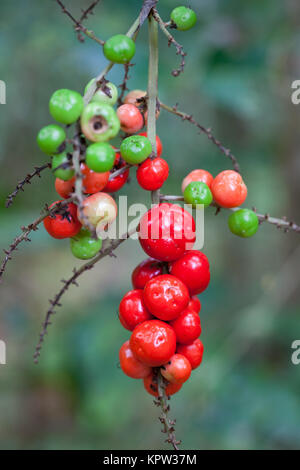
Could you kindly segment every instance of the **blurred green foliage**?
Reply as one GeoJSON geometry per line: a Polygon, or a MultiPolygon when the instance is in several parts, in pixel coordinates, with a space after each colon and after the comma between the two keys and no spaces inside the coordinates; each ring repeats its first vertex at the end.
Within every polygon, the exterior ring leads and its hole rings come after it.
{"type": "MultiPolygon", "coordinates": [[[[165,448],[156,409],[140,383],[124,376],[118,367],[118,348],[129,336],[118,323],[117,308],[120,298],[130,287],[130,272],[145,255],[132,240],[119,249],[117,259],[106,259],[80,280],[80,289],[72,287],[55,317],[38,366],[32,365],[32,355],[48,299],[57,291],[61,278],[66,277],[78,262],[71,257],[68,241],[54,241],[41,229],[14,255],[1,288],[0,338],[7,342],[7,366],[0,366],[0,448],[87,449],[151,449],[165,448]]],[[[223,210],[217,217],[211,208],[206,213],[204,250],[211,262],[212,280],[209,289],[202,296],[202,337],[205,347],[204,362],[179,394],[172,399],[172,415],[177,417],[177,433],[186,449],[221,448],[262,449],[300,448],[300,368],[291,364],[291,343],[299,337],[299,267],[300,254],[297,234],[285,234],[270,226],[262,226],[256,236],[248,240],[235,238],[227,229],[227,214],[223,210]]],[[[159,93],[161,100],[192,113],[204,125],[213,128],[215,134],[238,157],[249,192],[247,207],[255,205],[260,211],[299,219],[299,127],[300,109],[290,101],[292,81],[300,78],[300,6],[297,0],[278,2],[266,0],[188,0],[199,16],[197,27],[185,33],[174,32],[188,53],[185,73],[176,79],[169,74],[179,59],[161,34],[159,93]]],[[[0,24],[1,79],[7,83],[7,104],[0,107],[1,221],[1,247],[7,246],[20,226],[33,220],[45,202],[57,200],[50,171],[25,189],[9,210],[4,209],[5,198],[19,179],[36,165],[46,161],[34,142],[39,128],[49,123],[48,100],[55,89],[64,87],[80,91],[107,64],[100,47],[91,41],[79,43],[68,19],[53,1],[32,0],[15,2],[1,0],[0,24]]],[[[230,161],[193,127],[162,111],[157,127],[172,173],[163,190],[167,193],[179,194],[182,177],[195,168],[206,168],[214,174],[230,166],[230,161]]],[[[127,29],[141,5],[142,1],[103,1],[87,24],[103,39],[127,29]]],[[[147,79],[147,29],[143,28],[138,40],[135,67],[130,70],[130,88],[145,88],[147,79]]],[[[149,197],[138,188],[133,174],[131,183],[121,193],[129,192],[130,201],[149,202],[149,197]]],[[[159,0],[161,16],[166,20],[175,3],[171,0],[159,0]]],[[[66,1],[77,18],[89,0],[66,1]]],[[[122,81],[123,68],[117,65],[108,77],[117,84],[122,81]]]]}

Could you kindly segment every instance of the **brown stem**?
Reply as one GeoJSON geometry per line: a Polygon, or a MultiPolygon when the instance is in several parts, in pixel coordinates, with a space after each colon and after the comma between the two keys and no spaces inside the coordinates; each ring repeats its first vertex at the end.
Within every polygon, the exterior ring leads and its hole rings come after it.
{"type": "Polygon", "coordinates": [[[41,222],[48,216],[54,215],[60,213],[65,210],[66,205],[74,200],[73,197],[62,201],[60,201],[54,205],[49,209],[47,205],[42,213],[40,217],[39,217],[27,226],[21,226],[22,233],[14,239],[13,243],[10,246],[8,250],[4,250],[5,255],[6,255],[1,264],[0,269],[0,282],[2,282],[2,278],[6,268],[7,263],[12,259],[12,253],[17,250],[21,242],[25,241],[30,242],[29,235],[32,231],[36,231],[41,222]]]}
{"type": "Polygon", "coordinates": [[[18,183],[14,191],[7,197],[6,204],[6,208],[10,207],[12,204],[14,199],[20,191],[24,191],[24,186],[27,184],[31,184],[31,180],[36,176],[41,177],[41,172],[46,169],[51,167],[51,163],[49,162],[39,167],[38,166],[34,167],[34,171],[31,171],[33,172],[27,174],[25,178],[19,182],[18,183]]]}
{"type": "Polygon", "coordinates": [[[234,170],[240,173],[240,167],[236,158],[231,152],[229,148],[224,147],[222,143],[214,137],[212,133],[210,128],[206,128],[200,124],[194,119],[192,115],[178,110],[177,106],[172,107],[160,102],[161,108],[179,117],[184,121],[188,121],[198,128],[201,132],[205,134],[212,143],[217,146],[222,153],[231,160],[234,170]]]}
{"type": "Polygon", "coordinates": [[[93,268],[96,263],[108,255],[112,255],[113,251],[122,243],[130,237],[137,229],[134,229],[128,232],[119,239],[113,240],[106,240],[106,243],[104,242],[102,249],[96,257],[84,264],[77,270],[74,268],[72,276],[67,280],[62,280],[63,286],[60,290],[50,302],[51,306],[47,312],[44,321],[42,325],[42,329],[40,334],[39,341],[35,349],[34,358],[34,362],[38,363],[42,347],[43,342],[49,326],[51,324],[50,320],[51,316],[55,314],[55,308],[61,306],[61,299],[71,285],[77,285],[77,280],[80,275],[89,270],[93,268]]]}
{"type": "Polygon", "coordinates": [[[169,415],[170,407],[168,403],[168,398],[165,391],[166,387],[166,383],[159,370],[156,379],[157,380],[158,396],[157,400],[155,402],[161,409],[161,414],[159,419],[163,426],[162,432],[168,435],[166,442],[170,443],[173,446],[174,450],[179,450],[178,446],[182,443],[176,439],[175,430],[175,420],[170,420],[169,415]]]}

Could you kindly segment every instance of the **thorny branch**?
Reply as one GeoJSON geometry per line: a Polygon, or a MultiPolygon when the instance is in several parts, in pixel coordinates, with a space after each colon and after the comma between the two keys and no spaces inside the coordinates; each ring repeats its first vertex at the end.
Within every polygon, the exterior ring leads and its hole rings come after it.
{"type": "Polygon", "coordinates": [[[182,443],[176,439],[175,430],[175,420],[170,420],[169,415],[170,407],[168,403],[169,397],[167,397],[165,389],[166,389],[166,383],[159,370],[154,380],[157,381],[158,396],[154,403],[161,408],[161,414],[159,419],[163,426],[162,432],[168,435],[166,441],[173,446],[174,450],[179,450],[178,446],[182,443]]]}
{"type": "Polygon", "coordinates": [[[175,47],[176,49],[176,54],[180,56],[181,60],[180,64],[178,68],[172,71],[172,75],[175,77],[179,76],[180,74],[184,72],[185,62],[185,58],[187,54],[188,53],[185,53],[182,45],[178,43],[165,26],[165,24],[158,13],[156,9],[154,8],[152,13],[154,18],[158,23],[163,33],[164,33],[168,40],[168,45],[169,47],[172,43],[175,47]]]}
{"type": "Polygon", "coordinates": [[[187,121],[191,123],[198,128],[201,132],[205,134],[212,143],[217,146],[222,153],[231,160],[234,170],[240,173],[240,167],[236,158],[229,149],[224,146],[218,139],[216,139],[212,133],[210,128],[206,128],[200,124],[195,120],[191,114],[188,114],[179,110],[178,109],[177,105],[172,107],[160,102],[161,108],[167,111],[180,117],[183,121],[187,121]]]}
{"type": "Polygon", "coordinates": [[[41,166],[35,166],[33,171],[32,172],[27,174],[25,178],[19,182],[18,183],[14,191],[7,197],[6,204],[5,203],[6,208],[10,207],[12,204],[14,199],[20,191],[24,191],[24,186],[27,184],[31,184],[31,180],[36,176],[41,177],[41,172],[46,169],[51,167],[51,163],[49,162],[41,166]]]}
{"type": "Polygon", "coordinates": [[[34,362],[37,364],[41,353],[42,345],[44,341],[45,335],[47,334],[48,326],[51,325],[50,319],[52,315],[56,313],[55,308],[61,306],[60,300],[63,296],[72,285],[78,286],[77,281],[78,277],[85,272],[93,268],[96,263],[102,259],[107,256],[114,256],[113,252],[117,247],[131,236],[136,230],[136,228],[130,231],[129,231],[119,239],[113,240],[106,240],[107,243],[104,242],[104,246],[97,256],[88,262],[84,264],[78,269],[74,268],[72,276],[67,280],[62,280],[63,286],[53,299],[49,301],[51,306],[50,307],[46,314],[45,319],[42,325],[42,329],[40,334],[39,341],[35,349],[34,358],[34,362]]]}
{"type": "Polygon", "coordinates": [[[129,64],[124,64],[124,77],[122,83],[118,86],[121,90],[121,92],[118,98],[118,106],[122,105],[124,96],[126,91],[128,91],[127,85],[127,81],[130,79],[129,72],[130,67],[134,66],[136,64],[132,64],[128,63],[129,64]]]}
{"type": "Polygon", "coordinates": [[[65,6],[62,2],[61,0],[56,0],[56,1],[61,8],[63,13],[67,15],[71,20],[74,24],[74,28],[77,33],[78,40],[81,42],[84,42],[84,39],[82,33],[99,44],[103,46],[105,42],[101,39],[97,37],[96,36],[93,31],[88,29],[81,24],[81,21],[86,18],[87,18],[89,12],[90,14],[91,12],[98,2],[94,2],[94,4],[93,8],[89,7],[89,9],[85,11],[81,17],[80,21],[77,21],[67,8],[65,6]]]}
{"type": "MultiPolygon", "coordinates": [[[[266,222],[276,226],[278,229],[282,229],[286,232],[292,231],[300,233],[300,226],[293,222],[288,220],[285,216],[282,218],[276,218],[269,215],[268,213],[264,214],[257,213],[257,209],[255,207],[251,209],[256,213],[260,223],[266,222]]],[[[160,201],[184,201],[184,197],[175,195],[160,195],[160,201]]],[[[218,214],[222,208],[213,202],[210,206],[218,208],[216,214],[218,214]]],[[[226,210],[236,211],[242,209],[238,206],[237,208],[227,209],[226,210]]]]}
{"type": "Polygon", "coordinates": [[[63,215],[66,211],[65,206],[69,203],[73,201],[73,198],[70,198],[63,201],[60,201],[51,207],[51,209],[46,205],[41,215],[29,225],[21,227],[22,233],[14,239],[8,250],[4,249],[5,257],[0,267],[0,283],[6,268],[7,263],[12,259],[12,253],[17,250],[20,243],[24,241],[30,242],[29,234],[33,231],[38,230],[38,227],[43,220],[48,216],[52,216],[56,214],[60,214],[63,215]]]}

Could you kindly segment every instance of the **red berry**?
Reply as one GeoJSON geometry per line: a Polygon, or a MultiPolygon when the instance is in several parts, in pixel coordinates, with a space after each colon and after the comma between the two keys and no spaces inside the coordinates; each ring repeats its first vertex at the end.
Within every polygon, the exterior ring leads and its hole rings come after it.
{"type": "Polygon", "coordinates": [[[132,332],[136,326],[144,321],[152,319],[153,317],[147,309],[144,303],[143,294],[143,290],[139,289],[135,289],[128,292],[123,298],[120,303],[119,308],[119,317],[120,321],[124,328],[132,332]]]}
{"type": "Polygon", "coordinates": [[[153,259],[149,258],[141,262],[134,270],[132,274],[132,284],[135,289],[143,289],[148,281],[154,277],[159,276],[157,275],[163,274],[163,267],[162,263],[153,259]]]}
{"type": "MultiPolygon", "coordinates": [[[[162,153],[163,148],[162,143],[158,135],[156,135],[156,151],[157,157],[160,157],[162,153]]],[[[147,137],[147,132],[142,132],[144,133],[139,133],[139,135],[147,137]]]]}
{"type": "Polygon", "coordinates": [[[155,206],[146,213],[141,219],[139,229],[139,241],[144,251],[150,256],[156,259],[164,261],[172,261],[181,257],[187,249],[191,249],[195,241],[195,222],[192,216],[179,205],[167,203],[162,203],[155,206]]]}
{"type": "MultiPolygon", "coordinates": [[[[152,395],[156,397],[158,396],[158,389],[157,384],[156,377],[154,374],[150,374],[149,376],[144,379],[144,386],[147,392],[152,395]]],[[[166,386],[165,391],[167,396],[170,396],[176,393],[181,389],[182,385],[182,383],[170,383],[166,386]]]]}
{"type": "MultiPolygon", "coordinates": [[[[121,189],[127,181],[129,176],[129,169],[128,169],[112,179],[108,181],[106,185],[103,189],[103,192],[112,193],[113,193],[121,189]]],[[[115,171],[125,166],[126,166],[126,162],[124,162],[121,158],[119,153],[116,153],[114,167],[111,171],[110,174],[115,171]]]]}
{"type": "Polygon", "coordinates": [[[196,296],[192,296],[189,302],[188,307],[191,310],[195,311],[196,313],[200,313],[201,307],[201,303],[198,297],[196,296]]]}
{"type": "Polygon", "coordinates": [[[136,174],[138,183],[142,188],[146,190],[153,191],[159,189],[164,183],[167,179],[169,174],[169,168],[167,162],[163,159],[159,157],[153,159],[149,158],[142,163],[138,168],[136,174]]]}
{"type": "Polygon", "coordinates": [[[69,198],[72,192],[74,192],[75,184],[75,177],[70,180],[66,181],[56,178],[55,183],[55,187],[56,191],[59,195],[65,199],[69,198]]]}
{"type": "Polygon", "coordinates": [[[169,321],[177,318],[180,313],[188,304],[190,298],[187,287],[179,279],[172,275],[164,274],[165,275],[160,275],[148,281],[144,289],[144,300],[147,307],[152,314],[158,318],[165,321],[169,321]]]}
{"type": "Polygon", "coordinates": [[[120,349],[119,354],[120,365],[123,372],[128,376],[135,379],[141,379],[146,377],[151,373],[151,369],[148,365],[143,364],[135,358],[133,354],[128,341],[126,341],[120,349]]]}
{"type": "Polygon", "coordinates": [[[191,172],[183,179],[182,184],[182,192],[184,193],[185,188],[192,182],[204,182],[210,189],[213,181],[213,177],[208,171],[200,169],[196,169],[191,172]]]}
{"type": "Polygon", "coordinates": [[[169,269],[171,274],[179,278],[185,283],[189,290],[191,295],[199,294],[204,291],[207,287],[209,283],[210,279],[210,272],[209,263],[207,257],[201,252],[197,250],[192,250],[186,252],[182,257],[175,261],[171,263],[169,269]]]}
{"type": "MultiPolygon", "coordinates": [[[[79,232],[81,228],[81,224],[77,217],[77,207],[74,203],[70,203],[64,207],[64,211],[63,214],[57,214],[52,216],[48,216],[44,219],[43,223],[45,228],[50,235],[54,238],[59,239],[69,238],[75,236],[79,232]]],[[[50,205],[50,209],[52,207],[60,201],[57,201],[50,205]]]]}
{"type": "Polygon", "coordinates": [[[190,344],[186,345],[178,344],[177,349],[177,353],[181,354],[186,357],[189,361],[193,370],[194,369],[196,368],[201,364],[203,356],[203,351],[204,349],[203,344],[200,339],[197,339],[190,344]]]}
{"type": "Polygon", "coordinates": [[[130,339],[130,346],[135,357],[146,365],[153,367],[157,367],[167,363],[175,352],[176,346],[176,336],[172,327],[168,324],[158,320],[150,320],[142,323],[135,328],[130,339]]]}
{"type": "Polygon", "coordinates": [[[188,380],[191,374],[191,369],[192,371],[191,365],[188,359],[184,356],[180,354],[174,354],[168,363],[161,367],[161,373],[165,379],[166,379],[171,383],[177,383],[181,384],[188,380]]]}
{"type": "Polygon", "coordinates": [[[176,335],[177,342],[183,344],[189,344],[199,337],[201,333],[201,328],[200,317],[196,312],[192,311],[187,308],[179,316],[179,317],[174,320],[170,323],[174,330],[176,335]]]}
{"type": "Polygon", "coordinates": [[[134,134],[140,130],[144,125],[144,119],[142,114],[137,107],[132,104],[122,104],[117,110],[117,115],[120,121],[121,129],[125,132],[129,134],[134,134]]]}
{"type": "Polygon", "coordinates": [[[88,168],[87,165],[83,164],[81,166],[81,171],[84,176],[83,181],[83,186],[86,194],[93,194],[101,191],[105,187],[107,183],[109,178],[110,172],[106,172],[102,173],[95,172],[88,168]]]}
{"type": "Polygon", "coordinates": [[[242,204],[245,200],[247,196],[247,188],[243,180],[241,175],[235,171],[231,170],[227,170],[218,174],[211,185],[211,189],[215,202],[222,207],[229,208],[236,207],[242,204]]]}

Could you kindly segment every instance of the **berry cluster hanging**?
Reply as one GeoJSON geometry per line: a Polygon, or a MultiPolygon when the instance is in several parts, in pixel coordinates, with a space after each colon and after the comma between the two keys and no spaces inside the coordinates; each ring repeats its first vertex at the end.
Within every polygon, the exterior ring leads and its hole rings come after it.
{"type": "Polygon", "coordinates": [[[193,216],[175,201],[183,201],[194,209],[212,207],[232,210],[228,220],[229,229],[236,235],[246,238],[255,235],[261,222],[268,222],[287,231],[300,232],[300,227],[295,223],[260,214],[253,210],[239,207],[247,198],[247,190],[236,159],[212,134],[210,130],[197,123],[192,116],[160,102],[157,89],[158,67],[158,27],[166,35],[169,46],[174,45],[181,60],[179,68],[171,72],[175,77],[184,71],[186,53],[168,29],[187,30],[196,25],[196,13],[191,9],[181,5],[172,11],[168,23],[162,20],[156,8],[158,0],[145,0],[141,12],[126,35],[118,34],[104,41],[96,37],[92,31],[83,26],[83,22],[92,11],[97,2],[84,12],[78,22],[60,0],[56,0],[63,12],[72,20],[80,42],[86,36],[100,44],[109,63],[103,72],[88,83],[83,96],[74,90],[62,89],[54,92],[49,101],[49,113],[58,124],[50,124],[41,129],[37,137],[38,146],[52,160],[27,175],[8,198],[7,207],[11,205],[18,192],[43,170],[51,167],[55,180],[55,188],[61,199],[45,207],[40,217],[27,226],[22,227],[22,232],[5,251],[5,257],[0,269],[0,279],[8,262],[20,243],[29,240],[29,234],[37,229],[42,222],[48,233],[56,239],[69,239],[71,252],[76,258],[88,261],[75,271],[52,300],[44,322],[34,357],[37,363],[50,321],[64,294],[71,285],[77,285],[78,277],[116,249],[121,243],[130,237],[130,231],[118,239],[102,241],[100,234],[110,226],[117,217],[118,208],[115,195],[126,184],[131,169],[136,169],[136,181],[143,189],[151,192],[152,207],[141,219],[137,228],[140,245],[148,257],[135,268],[132,274],[132,289],[124,295],[119,306],[119,319],[122,326],[131,333],[129,339],[121,346],[119,356],[121,368],[126,375],[135,379],[143,379],[145,390],[157,398],[156,402],[161,408],[161,421],[169,443],[177,450],[179,443],[175,436],[174,422],[168,416],[169,408],[167,397],[179,391],[202,361],[203,345],[199,337],[201,333],[200,313],[201,305],[198,296],[208,287],[210,280],[209,262],[205,254],[192,248],[195,242],[195,222],[193,216]],[[161,108],[191,123],[207,136],[232,163],[235,170],[222,171],[214,178],[206,169],[195,169],[182,180],[182,195],[164,195],[159,192],[169,174],[169,165],[163,157],[163,144],[156,133],[156,123],[161,108]],[[133,90],[126,94],[130,63],[135,53],[135,41],[142,25],[147,18],[149,26],[149,70],[147,91],[133,90]],[[117,87],[106,79],[106,75],[115,64],[123,64],[125,72],[120,95],[117,87]],[[125,134],[121,136],[120,148],[115,148],[108,142],[119,134],[120,130],[125,134]],[[73,137],[67,137],[73,125],[73,137]]]}

